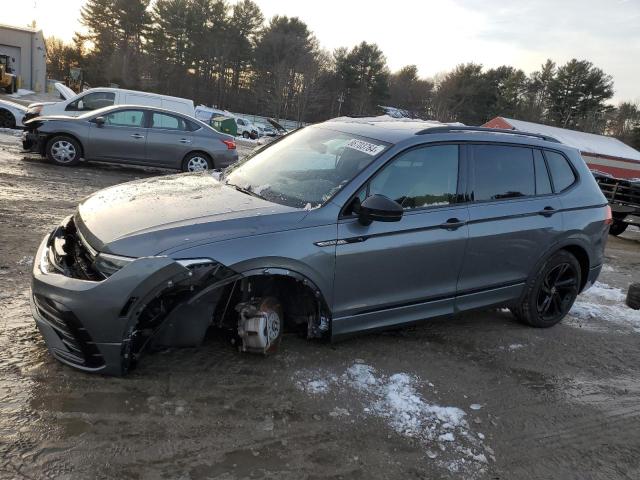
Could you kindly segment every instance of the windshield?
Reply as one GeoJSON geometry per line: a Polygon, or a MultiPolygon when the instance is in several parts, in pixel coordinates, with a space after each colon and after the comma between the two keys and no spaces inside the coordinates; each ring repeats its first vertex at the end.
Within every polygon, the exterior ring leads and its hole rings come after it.
{"type": "Polygon", "coordinates": [[[318,207],[328,200],[387,148],[387,144],[381,141],[316,126],[305,128],[284,137],[276,143],[256,153],[243,162],[227,170],[222,181],[241,190],[273,202],[293,207],[310,209],[318,207]]]}

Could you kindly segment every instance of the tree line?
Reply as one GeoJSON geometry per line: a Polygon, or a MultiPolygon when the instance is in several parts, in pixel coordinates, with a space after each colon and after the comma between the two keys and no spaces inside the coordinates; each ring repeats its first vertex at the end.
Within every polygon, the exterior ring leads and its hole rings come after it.
{"type": "Polygon", "coordinates": [[[507,65],[489,69],[474,63],[461,64],[454,69],[430,79],[420,78],[416,65],[409,65],[392,74],[382,52],[376,44],[364,42],[351,48],[339,48],[332,52],[324,50],[306,24],[300,18],[277,15],[267,21],[258,5],[253,0],[241,0],[234,4],[221,0],[155,0],[150,7],[150,0],[87,0],[80,17],[87,33],[76,33],[70,45],[52,37],[47,40],[48,70],[50,78],[65,79],[71,66],[82,68],[86,83],[96,86],[115,83],[123,87],[192,98],[197,102],[230,110],[309,122],[319,121],[340,115],[369,115],[379,113],[379,105],[389,105],[406,110],[417,117],[479,125],[498,115],[590,132],[612,134],[640,148],[640,109],[637,104],[627,102],[615,107],[608,104],[614,93],[612,78],[589,61],[574,59],[560,66],[549,59],[539,70],[528,75],[522,70],[507,65]]]}

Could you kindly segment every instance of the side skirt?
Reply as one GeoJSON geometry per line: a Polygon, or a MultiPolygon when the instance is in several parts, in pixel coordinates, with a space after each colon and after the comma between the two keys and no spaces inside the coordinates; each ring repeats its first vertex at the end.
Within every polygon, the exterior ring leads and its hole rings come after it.
{"type": "Polygon", "coordinates": [[[335,318],[332,321],[332,340],[338,340],[342,337],[346,337],[359,333],[371,332],[391,327],[396,327],[413,324],[422,320],[445,316],[476,309],[489,308],[493,306],[502,305],[511,302],[520,297],[525,284],[521,282],[513,285],[504,286],[478,292],[469,293],[458,296],[390,308],[348,316],[335,318]]]}

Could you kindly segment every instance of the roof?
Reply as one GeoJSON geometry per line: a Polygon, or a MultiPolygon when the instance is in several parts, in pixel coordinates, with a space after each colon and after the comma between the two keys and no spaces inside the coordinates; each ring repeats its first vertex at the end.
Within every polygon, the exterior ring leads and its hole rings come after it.
{"type": "Polygon", "coordinates": [[[435,121],[431,121],[405,118],[394,118],[388,115],[383,115],[375,117],[338,117],[323,123],[329,129],[333,124],[339,130],[380,140],[391,143],[396,143],[425,129],[440,126],[446,126],[446,124],[435,121]]]}
{"type": "Polygon", "coordinates": [[[26,27],[4,24],[0,23],[0,29],[8,29],[26,32],[31,33],[37,33],[41,31],[41,29],[39,28],[26,27]]]}
{"type": "MultiPolygon", "coordinates": [[[[564,144],[578,149],[583,153],[589,153],[606,156],[632,160],[640,161],[640,152],[613,137],[588,133],[519,120],[502,117],[498,117],[495,119],[501,119],[505,121],[515,129],[535,133],[546,135],[556,138],[564,144]]],[[[487,122],[487,125],[491,124],[494,120],[487,122]]]]}

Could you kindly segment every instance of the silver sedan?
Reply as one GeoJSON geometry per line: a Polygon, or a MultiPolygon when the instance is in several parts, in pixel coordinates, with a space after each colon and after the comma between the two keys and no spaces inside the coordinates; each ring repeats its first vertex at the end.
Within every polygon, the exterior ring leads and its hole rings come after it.
{"type": "Polygon", "coordinates": [[[225,168],[237,161],[238,155],[233,137],[216,131],[204,123],[192,117],[158,108],[128,105],[119,105],[96,110],[78,117],[45,116],[26,121],[23,136],[23,147],[27,150],[35,150],[55,164],[66,166],[74,165],[82,160],[164,167],[186,171],[196,171],[225,168]]]}

